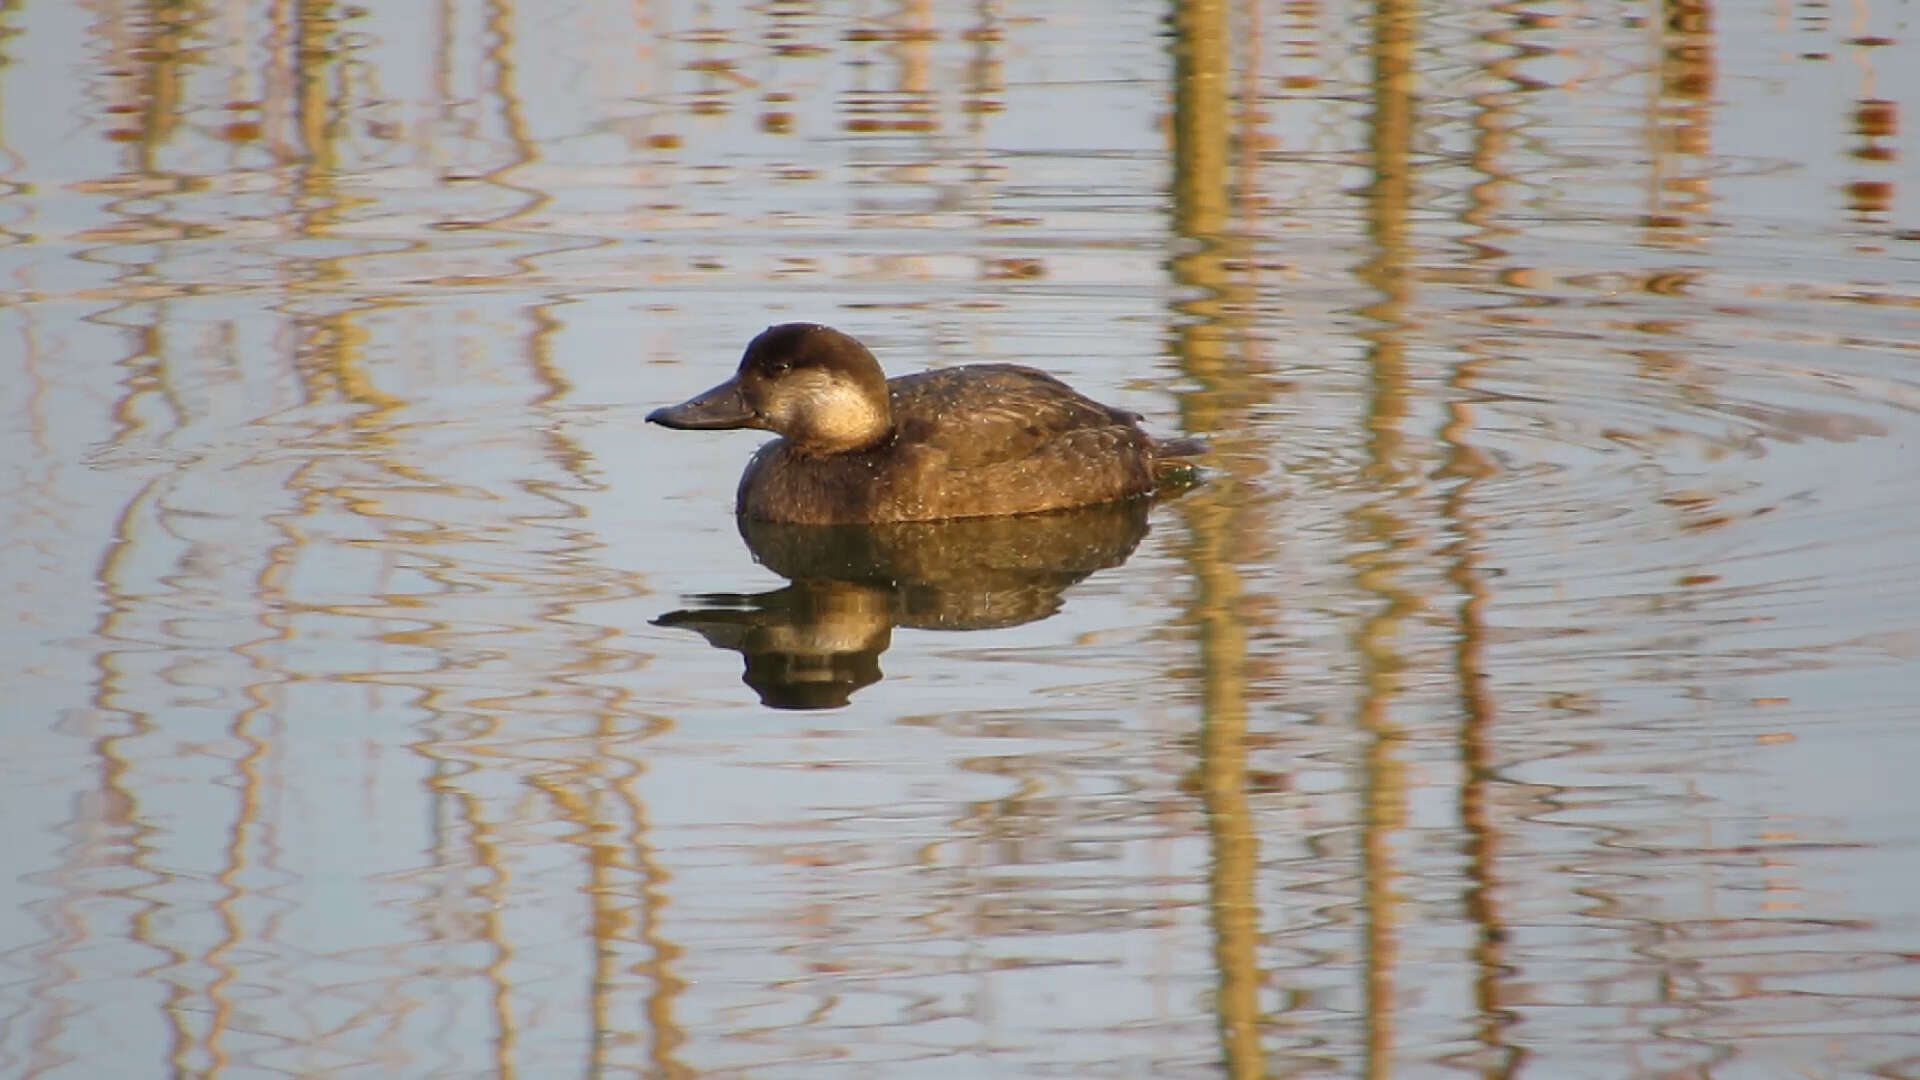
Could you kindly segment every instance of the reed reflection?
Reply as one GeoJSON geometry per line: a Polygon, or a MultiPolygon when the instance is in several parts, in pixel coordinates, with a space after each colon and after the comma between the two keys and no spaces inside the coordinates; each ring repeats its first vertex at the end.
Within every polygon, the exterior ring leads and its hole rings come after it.
{"type": "Polygon", "coordinates": [[[756,560],[792,582],[783,588],[755,594],[714,593],[691,596],[693,606],[661,615],[655,625],[694,629],[716,647],[740,652],[746,660],[743,679],[769,708],[822,709],[848,705],[853,694],[883,678],[878,657],[890,646],[892,629],[977,630],[1009,627],[1045,619],[1062,609],[1065,590],[1096,571],[1122,565],[1148,531],[1149,500],[1137,499],[1043,514],[871,525],[799,525],[740,519],[740,532],[756,560]]]}
{"type": "Polygon", "coordinates": [[[1244,267],[1246,244],[1230,227],[1230,212],[1250,204],[1250,176],[1244,174],[1236,191],[1230,153],[1237,124],[1228,84],[1233,67],[1228,21],[1232,5],[1215,0],[1189,0],[1177,6],[1174,21],[1173,226],[1193,247],[1170,263],[1171,276],[1197,291],[1182,302],[1173,352],[1200,387],[1181,398],[1187,428],[1219,436],[1222,457],[1236,462],[1231,477],[1186,505],[1184,517],[1195,584],[1193,614],[1199,630],[1202,706],[1198,770],[1211,856],[1208,883],[1221,1063],[1230,1078],[1260,1076],[1265,1071],[1258,949],[1262,918],[1255,885],[1260,859],[1259,839],[1247,798],[1248,659],[1245,593],[1234,545],[1257,531],[1245,505],[1244,466],[1251,459],[1245,406],[1260,396],[1242,322],[1251,305],[1249,287],[1228,271],[1229,259],[1244,267]]]}

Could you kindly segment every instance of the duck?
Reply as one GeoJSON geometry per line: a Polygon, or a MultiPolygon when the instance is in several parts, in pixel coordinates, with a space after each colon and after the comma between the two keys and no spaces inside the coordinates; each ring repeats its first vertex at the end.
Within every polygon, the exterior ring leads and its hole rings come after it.
{"type": "Polygon", "coordinates": [[[778,434],[751,457],[738,486],[735,511],[742,519],[795,524],[875,524],[1039,513],[1156,495],[1163,488],[1193,485],[1198,473],[1191,459],[1206,448],[1193,439],[1156,440],[1142,428],[1140,414],[1095,402],[1043,370],[1009,363],[971,364],[887,378],[874,355],[855,338],[823,324],[797,322],[771,326],[750,341],[732,378],[679,404],[656,408],[645,419],[679,430],[763,429],[778,434]]]}

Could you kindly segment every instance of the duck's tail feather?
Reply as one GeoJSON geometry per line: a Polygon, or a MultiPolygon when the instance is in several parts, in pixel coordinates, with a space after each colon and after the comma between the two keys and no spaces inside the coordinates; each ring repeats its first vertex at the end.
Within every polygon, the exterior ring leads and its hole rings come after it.
{"type": "Polygon", "coordinates": [[[1199,463],[1191,459],[1207,453],[1211,448],[1204,438],[1188,436],[1166,439],[1155,439],[1153,446],[1154,453],[1153,470],[1156,492],[1162,496],[1175,495],[1197,486],[1205,480],[1205,474],[1199,463]]]}
{"type": "Polygon", "coordinates": [[[1183,436],[1166,439],[1154,439],[1154,453],[1156,458],[1184,458],[1205,455],[1212,448],[1205,438],[1196,436],[1183,436]]]}

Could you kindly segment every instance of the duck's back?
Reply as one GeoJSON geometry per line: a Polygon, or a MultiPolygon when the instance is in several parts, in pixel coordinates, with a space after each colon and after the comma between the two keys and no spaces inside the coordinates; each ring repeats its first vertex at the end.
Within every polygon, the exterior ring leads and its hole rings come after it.
{"type": "Polygon", "coordinates": [[[953,466],[966,468],[1009,463],[1043,451],[1062,438],[1117,428],[1137,433],[1138,415],[1094,402],[1044,371],[1012,364],[983,364],[912,374],[888,381],[891,410],[902,441],[946,454],[953,466]]]}
{"type": "Polygon", "coordinates": [[[887,382],[895,435],[871,451],[813,456],[794,452],[784,439],[763,446],[741,480],[739,508],[751,518],[795,522],[864,522],[921,520],[1035,512],[1103,502],[1148,493],[1153,489],[1152,441],[1137,425],[1138,415],[1095,403],[1046,373],[1020,366],[991,364],[953,368],[899,377],[887,382]]]}

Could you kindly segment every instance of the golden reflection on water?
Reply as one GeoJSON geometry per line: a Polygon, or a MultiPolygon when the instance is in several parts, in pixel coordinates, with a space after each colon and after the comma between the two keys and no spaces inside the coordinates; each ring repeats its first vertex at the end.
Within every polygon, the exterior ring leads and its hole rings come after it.
{"type": "Polygon", "coordinates": [[[1913,236],[1894,8],[1799,9],[1776,26],[1704,3],[1430,12],[1400,4],[1188,3],[1029,11],[924,2],[889,10],[447,3],[418,11],[237,1],[7,11],[1,319],[16,343],[4,579],[17,599],[9,812],[18,846],[0,955],[0,1074],[623,1073],[669,1076],[971,1068],[1017,1074],[1376,1075],[1443,1062],[1489,1075],[1714,1075],[1715,1066],[1898,1073],[1912,1061],[1911,799],[1898,784],[1914,674],[1912,470],[1913,236]],[[902,364],[1024,359],[1212,440],[1208,485],[1081,533],[735,538],[725,503],[740,457],[678,458],[634,431],[677,362],[712,367],[766,321],[859,318],[902,364]],[[755,699],[846,706],[796,724],[755,699]]]}
{"type": "Polygon", "coordinates": [[[1365,933],[1364,958],[1366,1035],[1363,1069],[1368,1078],[1391,1076],[1396,1056],[1400,985],[1400,926],[1408,897],[1394,850],[1408,823],[1409,778],[1404,748],[1407,733],[1393,709],[1407,663],[1398,646],[1402,625],[1425,607],[1422,596],[1396,579],[1399,566],[1422,557],[1407,507],[1422,498],[1418,467],[1404,433],[1412,394],[1403,336],[1408,329],[1411,286],[1406,234],[1411,195],[1414,110],[1415,9],[1400,0],[1379,0],[1371,21],[1372,111],[1368,124],[1372,182],[1367,193],[1368,234],[1374,248],[1355,273],[1379,294],[1361,313],[1376,325],[1359,333],[1367,342],[1368,395],[1365,421],[1369,457],[1364,475],[1374,498],[1354,508],[1355,525],[1374,545],[1350,557],[1359,585],[1379,596],[1375,612],[1358,628],[1355,643],[1365,687],[1356,720],[1369,739],[1364,760],[1362,846],[1365,933]]]}
{"type": "MultiPolygon", "coordinates": [[[[1471,344],[1449,377],[1445,425],[1438,431],[1447,457],[1438,475],[1458,479],[1442,500],[1443,514],[1455,538],[1446,580],[1460,597],[1451,668],[1460,698],[1458,749],[1461,773],[1458,805],[1466,867],[1461,906],[1474,931],[1471,949],[1474,1037],[1486,1050],[1474,1056],[1484,1075],[1513,1077],[1526,1058],[1507,1034],[1515,1016],[1503,1006],[1509,965],[1504,948],[1507,921],[1499,897],[1503,821],[1497,804],[1502,788],[1492,730],[1497,714],[1486,661],[1488,593],[1485,583],[1485,529],[1473,509],[1476,484],[1499,471],[1496,463],[1471,441],[1477,415],[1468,393],[1488,358],[1486,348],[1471,344]]],[[[1509,231],[1498,218],[1510,186],[1501,161],[1510,144],[1507,132],[1515,121],[1503,95],[1487,94],[1476,99],[1470,161],[1480,180],[1472,185],[1462,220],[1475,230],[1462,240],[1475,263],[1505,255],[1499,245],[1509,231]]],[[[1489,73],[1511,84],[1517,50],[1488,65],[1489,73]]],[[[1512,50],[1512,35],[1503,29],[1487,36],[1512,50]]]]}
{"type": "MultiPolygon", "coordinates": [[[[1261,918],[1253,890],[1260,849],[1247,802],[1245,670],[1245,633],[1240,623],[1240,584],[1227,543],[1243,527],[1234,468],[1228,464],[1211,483],[1182,504],[1195,586],[1193,614],[1199,628],[1202,703],[1198,766],[1209,841],[1209,902],[1218,975],[1217,1009],[1223,1062],[1229,1077],[1264,1076],[1257,941],[1261,918]]],[[[1201,388],[1183,396],[1182,411],[1189,428],[1222,439],[1239,427],[1232,403],[1247,400],[1246,373],[1231,352],[1232,311],[1245,301],[1228,290],[1222,261],[1232,250],[1227,231],[1230,190],[1229,5],[1219,0],[1197,0],[1179,5],[1175,21],[1174,214],[1178,234],[1191,249],[1172,261],[1173,278],[1200,291],[1199,298],[1176,306],[1181,316],[1174,354],[1201,388]]],[[[1222,458],[1240,446],[1219,446],[1222,458]]]]}

